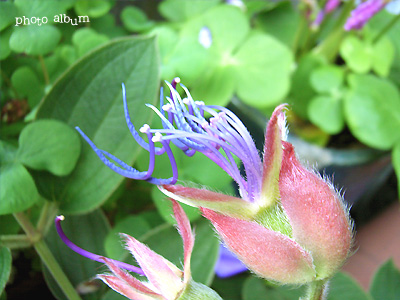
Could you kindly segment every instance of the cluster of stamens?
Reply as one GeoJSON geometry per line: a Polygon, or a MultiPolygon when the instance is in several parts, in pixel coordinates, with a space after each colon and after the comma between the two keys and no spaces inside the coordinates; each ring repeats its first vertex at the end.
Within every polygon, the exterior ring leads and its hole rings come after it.
{"type": "Polygon", "coordinates": [[[226,108],[220,106],[206,105],[201,101],[194,101],[186,87],[181,84],[182,89],[186,92],[186,96],[183,100],[175,88],[180,81],[178,77],[171,82],[167,84],[170,90],[170,95],[164,98],[169,102],[165,104],[162,88],[160,96],[160,110],[151,104],[147,104],[159,117],[162,123],[162,129],[152,129],[148,124],[144,124],[139,131],[147,136],[147,142],[143,139],[132,124],[128,109],[125,86],[122,84],[125,116],[128,127],[132,135],[141,147],[148,151],[150,156],[148,170],[141,172],[123,162],[106,151],[98,149],[90,139],[78,128],[77,129],[104,163],[114,171],[126,177],[139,180],[145,180],[156,185],[175,184],[178,179],[178,171],[175,159],[170,147],[171,142],[187,156],[192,156],[197,152],[204,154],[229,174],[238,185],[242,198],[249,201],[258,197],[261,189],[262,163],[252,138],[246,128],[237,116],[226,108]],[[172,169],[172,177],[166,179],[152,177],[155,161],[155,156],[164,154],[168,155],[172,169]],[[239,169],[235,157],[241,161],[244,167],[244,176],[239,169]],[[205,114],[210,115],[209,121],[205,118],[205,114]],[[155,146],[156,142],[162,145],[159,147],[155,146]]]}

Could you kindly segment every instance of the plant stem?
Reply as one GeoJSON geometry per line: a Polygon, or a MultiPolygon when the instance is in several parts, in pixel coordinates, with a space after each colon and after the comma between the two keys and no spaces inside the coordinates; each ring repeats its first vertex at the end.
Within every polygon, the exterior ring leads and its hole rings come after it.
{"type": "Polygon", "coordinates": [[[377,43],[380,39],[382,37],[391,29],[398,20],[400,20],[400,14],[392,18],[391,21],[386,24],[375,37],[373,40],[372,44],[373,44],[377,43]]]}
{"type": "Polygon", "coordinates": [[[46,85],[49,85],[50,83],[48,72],[48,71],[44,62],[43,56],[41,55],[38,56],[41,67],[43,74],[43,75],[45,82],[46,85]]]}
{"type": "Polygon", "coordinates": [[[314,49],[314,53],[324,56],[330,62],[334,61],[340,48],[341,43],[346,34],[343,27],[347,18],[354,6],[354,0],[348,0],[344,6],[340,15],[337,20],[335,25],[328,37],[319,45],[314,49]]]}
{"type": "Polygon", "coordinates": [[[31,246],[31,243],[27,235],[23,234],[19,234],[15,235],[4,235],[0,236],[0,245],[2,245],[10,249],[16,249],[27,248],[31,246]]]}
{"type": "Polygon", "coordinates": [[[25,232],[28,238],[45,265],[48,269],[58,284],[61,289],[69,300],[82,300],[64,273],[56,260],[47,245],[43,239],[42,234],[34,228],[34,227],[27,216],[21,212],[19,213],[15,213],[14,216],[17,221],[25,232]]]}
{"type": "Polygon", "coordinates": [[[37,223],[36,227],[39,232],[44,236],[46,236],[47,232],[52,225],[57,214],[58,208],[57,204],[55,202],[45,201],[45,203],[42,209],[41,214],[37,223]]]}
{"type": "Polygon", "coordinates": [[[307,288],[307,293],[305,297],[306,298],[301,298],[301,300],[324,300],[326,295],[325,294],[325,290],[327,289],[328,283],[326,280],[321,280],[317,281],[314,281],[309,284],[307,288]]]}
{"type": "Polygon", "coordinates": [[[300,44],[300,40],[301,42],[303,35],[304,37],[304,31],[307,27],[307,22],[305,18],[301,14],[300,17],[300,21],[298,26],[296,32],[292,47],[292,51],[296,58],[298,49],[301,45],[300,44]]]}

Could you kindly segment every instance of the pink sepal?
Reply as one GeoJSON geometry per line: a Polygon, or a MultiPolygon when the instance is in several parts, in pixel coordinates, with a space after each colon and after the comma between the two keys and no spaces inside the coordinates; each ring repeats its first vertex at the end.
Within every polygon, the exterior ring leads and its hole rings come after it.
{"type": "Polygon", "coordinates": [[[174,215],[177,222],[178,231],[182,237],[184,249],[184,283],[186,284],[191,279],[190,262],[192,252],[194,245],[194,235],[191,229],[190,222],[186,214],[181,206],[175,200],[171,199],[173,206],[174,215]]]}
{"type": "Polygon", "coordinates": [[[281,283],[292,284],[301,284],[312,281],[315,277],[315,272],[310,254],[300,247],[300,245],[288,237],[278,232],[273,231],[262,226],[254,222],[242,220],[222,215],[211,210],[206,209],[202,209],[203,215],[212,222],[217,231],[227,246],[254,272],[261,277],[281,283]]]}
{"type": "Polygon", "coordinates": [[[164,185],[159,187],[160,190],[169,197],[189,205],[197,207],[202,207],[210,209],[235,217],[250,219],[258,212],[259,207],[249,202],[247,202],[239,198],[219,193],[214,192],[204,189],[191,188],[178,185],[164,185]]]}
{"type": "Polygon", "coordinates": [[[134,289],[125,282],[117,277],[110,275],[105,275],[103,274],[96,277],[100,279],[105,283],[111,288],[122,295],[130,299],[135,300],[166,300],[165,298],[160,295],[147,295],[139,292],[134,289]]]}
{"type": "Polygon", "coordinates": [[[282,155],[283,149],[282,140],[285,140],[287,135],[286,128],[286,118],[283,110],[287,108],[285,103],[276,107],[270,119],[266,130],[265,139],[263,161],[263,173],[261,193],[259,201],[260,205],[264,207],[267,207],[274,204],[279,198],[279,176],[282,160],[282,155]]]}
{"type": "Polygon", "coordinates": [[[284,146],[283,159],[279,182],[281,197],[281,202],[292,226],[293,232],[293,238],[301,245],[310,252],[314,260],[314,264],[319,278],[331,276],[344,262],[348,255],[352,241],[352,226],[348,216],[348,212],[343,203],[341,198],[332,185],[315,173],[306,169],[300,164],[295,155],[293,147],[290,143],[285,142],[284,146]]]}
{"type": "Polygon", "coordinates": [[[134,277],[128,273],[119,268],[110,260],[106,258],[103,258],[105,262],[108,267],[113,273],[115,276],[123,281],[129,286],[141,293],[159,296],[159,295],[160,294],[156,293],[145,285],[139,280],[134,277]]]}
{"type": "Polygon", "coordinates": [[[134,238],[128,235],[123,234],[126,240],[127,249],[131,252],[144,272],[146,276],[151,283],[157,290],[157,292],[161,294],[168,299],[175,299],[176,295],[183,288],[182,277],[182,271],[170,262],[150,249],[146,246],[138,241],[134,238]]]}

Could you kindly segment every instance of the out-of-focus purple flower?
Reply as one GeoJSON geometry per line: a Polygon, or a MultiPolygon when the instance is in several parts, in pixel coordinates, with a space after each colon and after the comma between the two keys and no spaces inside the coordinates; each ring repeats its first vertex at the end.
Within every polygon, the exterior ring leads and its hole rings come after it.
{"type": "Polygon", "coordinates": [[[356,7],[351,13],[351,16],[347,20],[343,28],[347,31],[355,29],[357,30],[362,29],[367,22],[377,13],[384,8],[388,1],[382,0],[368,0],[363,2],[356,7]]]}
{"type": "Polygon", "coordinates": [[[312,23],[311,26],[311,28],[318,28],[320,24],[321,24],[325,17],[325,13],[324,10],[320,10],[315,19],[312,23]]]}
{"type": "Polygon", "coordinates": [[[224,278],[230,277],[238,274],[248,270],[246,266],[230,251],[222,244],[220,246],[220,251],[219,258],[215,267],[215,272],[219,277],[224,278]]]}
{"type": "Polygon", "coordinates": [[[126,242],[126,248],[130,251],[137,261],[141,268],[94,254],[80,248],[71,242],[66,236],[63,231],[60,222],[65,218],[61,216],[56,217],[55,221],[57,232],[66,245],[79,254],[96,261],[105,263],[113,274],[101,274],[96,277],[100,279],[115,291],[128,298],[134,300],[191,300],[200,299],[223,300],[213,290],[192,280],[190,266],[191,256],[194,244],[194,236],[188,219],[182,207],[175,201],[171,199],[178,230],[182,238],[184,250],[183,266],[183,270],[178,269],[175,265],[156,253],[134,238],[128,235],[123,235],[126,242]],[[147,277],[148,281],[139,280],[124,270],[130,271],[147,277]]]}
{"type": "Polygon", "coordinates": [[[333,11],[340,5],[341,1],[342,0],[328,0],[325,5],[324,10],[325,14],[326,12],[327,14],[332,12],[333,11]]]}

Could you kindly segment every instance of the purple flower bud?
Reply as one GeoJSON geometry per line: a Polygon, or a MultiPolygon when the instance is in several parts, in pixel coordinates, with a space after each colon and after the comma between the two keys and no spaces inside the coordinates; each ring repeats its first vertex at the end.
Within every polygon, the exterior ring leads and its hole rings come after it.
{"type": "Polygon", "coordinates": [[[327,14],[332,12],[333,11],[340,5],[341,1],[342,0],[328,0],[326,3],[324,10],[327,14]]]}

